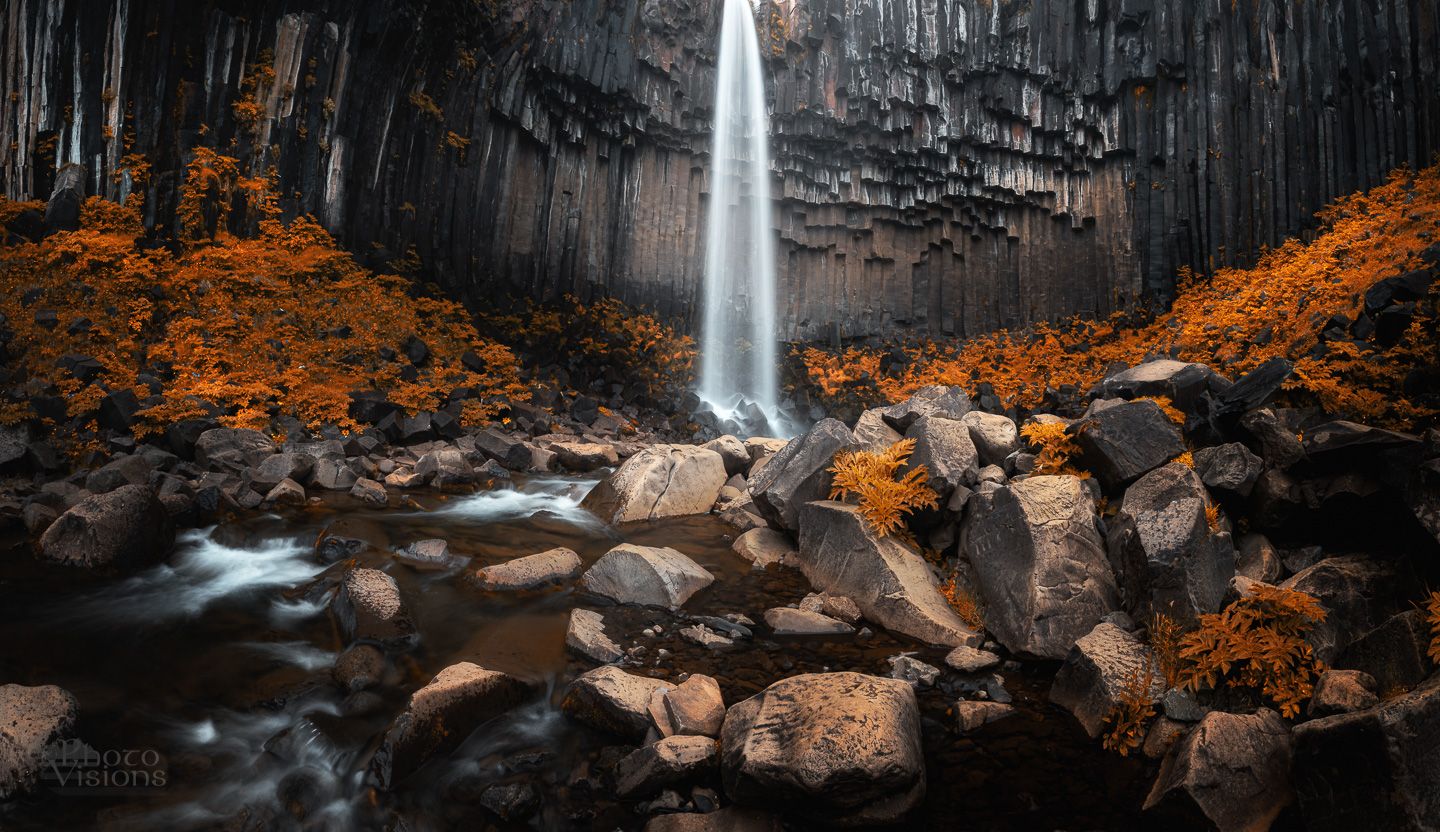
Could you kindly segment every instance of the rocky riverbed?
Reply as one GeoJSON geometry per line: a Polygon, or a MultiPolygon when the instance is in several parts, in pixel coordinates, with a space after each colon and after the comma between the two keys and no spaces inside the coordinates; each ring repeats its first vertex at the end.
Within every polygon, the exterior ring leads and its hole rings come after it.
{"type": "Polygon", "coordinates": [[[1438,439],[1375,429],[1269,405],[1290,370],[1273,364],[1233,383],[1198,365],[1160,360],[1111,376],[1076,414],[987,414],[957,388],[930,388],[848,424],[826,418],[794,440],[722,437],[697,446],[663,441],[606,412],[585,423],[516,414],[508,426],[441,435],[434,426],[316,437],[178,425],[158,444],[113,440],[103,464],[65,476],[44,473],[44,444],[7,435],[6,464],[30,469],[8,481],[11,528],[0,564],[0,605],[7,620],[0,692],[0,818],[8,828],[451,828],[734,829],[906,823],[929,828],[1376,828],[1422,828],[1436,824],[1440,682],[1427,655],[1431,624],[1414,605],[1436,581],[1438,439]],[[1228,690],[1175,690],[1158,680],[1141,694],[1154,711],[1132,755],[1121,757],[1100,744],[1135,669],[1152,663],[1152,612],[1191,624],[1264,584],[1308,592],[1328,613],[1307,639],[1326,669],[1301,712],[1283,719],[1272,702],[1228,690]],[[886,446],[910,438],[940,500],[910,519],[911,536],[878,536],[853,505],[828,499],[836,452],[886,446]],[[1045,450],[1020,435],[1025,424],[1061,424],[1076,448],[1073,473],[1040,473],[1045,450]],[[973,593],[984,618],[959,614],[941,584],[956,577],[973,593]],[[73,767],[105,778],[86,790],[58,778],[73,767]],[[115,765],[105,751],[137,752],[115,765]]]}

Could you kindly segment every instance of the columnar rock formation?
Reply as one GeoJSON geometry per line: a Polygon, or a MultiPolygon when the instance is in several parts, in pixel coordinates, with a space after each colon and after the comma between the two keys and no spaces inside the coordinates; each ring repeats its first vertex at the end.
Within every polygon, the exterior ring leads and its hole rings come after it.
{"type": "MultiPolygon", "coordinates": [[[[1201,270],[1251,261],[1261,247],[1303,229],[1328,198],[1375,184],[1395,165],[1424,163],[1440,146],[1440,14],[1432,0],[1202,0],[782,0],[759,8],[771,60],[782,332],[789,337],[857,336],[901,329],[963,334],[1075,313],[1104,313],[1143,294],[1165,296],[1182,264],[1201,270]]],[[[471,0],[194,3],[177,0],[4,0],[0,49],[0,168],[6,196],[47,196],[61,164],[84,164],[89,191],[120,198],[133,188],[126,155],[142,154],[151,165],[146,209],[152,222],[170,224],[188,148],[204,142],[241,155],[254,172],[274,168],[290,209],[312,212],[355,248],[385,260],[413,251],[442,284],[469,297],[611,294],[679,318],[695,316],[702,256],[714,50],[720,4],[710,0],[471,0]]]]}

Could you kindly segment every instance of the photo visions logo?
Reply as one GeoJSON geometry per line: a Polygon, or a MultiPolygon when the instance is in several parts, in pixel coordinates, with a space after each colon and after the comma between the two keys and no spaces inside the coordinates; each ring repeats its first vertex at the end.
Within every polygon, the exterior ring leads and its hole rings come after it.
{"type": "Polygon", "coordinates": [[[64,794],[109,794],[141,792],[164,788],[168,781],[168,771],[163,756],[156,749],[119,749],[97,750],[76,738],[52,743],[45,748],[40,779],[53,792],[64,794]]]}

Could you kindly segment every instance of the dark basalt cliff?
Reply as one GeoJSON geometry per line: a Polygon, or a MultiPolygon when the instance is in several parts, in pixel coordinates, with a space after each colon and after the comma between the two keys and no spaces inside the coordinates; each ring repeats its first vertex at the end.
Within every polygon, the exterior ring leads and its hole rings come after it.
{"type": "MultiPolygon", "coordinates": [[[[794,0],[760,6],[761,38],[770,58],[783,329],[787,337],[855,336],[901,329],[963,334],[1077,313],[1104,313],[1145,293],[1164,297],[1182,264],[1202,270],[1251,261],[1261,247],[1303,229],[1327,199],[1375,184],[1395,165],[1425,163],[1440,146],[1440,11],[1432,0],[794,0]]],[[[290,209],[310,212],[360,252],[416,252],[441,283],[469,298],[610,294],[682,318],[694,314],[702,253],[715,36],[720,6],[715,0],[309,0],[4,0],[0,23],[0,167],[9,197],[48,195],[58,164],[83,164],[90,192],[120,198],[131,188],[121,159],[142,153],[153,166],[146,202],[151,222],[170,223],[188,148],[202,142],[242,157],[254,172],[274,168],[290,209]]]]}

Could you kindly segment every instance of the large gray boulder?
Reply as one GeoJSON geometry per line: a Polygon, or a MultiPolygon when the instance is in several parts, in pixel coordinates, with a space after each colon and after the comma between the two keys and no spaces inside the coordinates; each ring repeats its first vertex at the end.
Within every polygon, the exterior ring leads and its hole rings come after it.
{"type": "Polygon", "coordinates": [[[1010,455],[1020,449],[1019,435],[1016,423],[1007,416],[977,411],[970,411],[960,420],[968,429],[982,465],[993,465],[1002,466],[1010,455]]]}
{"type": "Polygon", "coordinates": [[[268,492],[285,479],[289,479],[302,486],[308,485],[315,470],[316,460],[311,454],[294,452],[282,452],[269,455],[255,468],[250,472],[251,487],[258,491],[268,492]]]}
{"type": "Polygon", "coordinates": [[[849,826],[898,822],[923,799],[925,787],[925,767],[921,744],[919,710],[912,687],[906,682],[849,672],[801,675],[777,682],[758,694],[729,708],[720,737],[722,779],[727,795],[738,803],[772,807],[807,822],[849,826]]]}
{"type": "Polygon", "coordinates": [[[1077,640],[1091,631],[1104,615],[1118,607],[1116,582],[1095,525],[1095,505],[1078,478],[1060,475],[1030,477],[975,497],[963,530],[962,551],[968,553],[986,608],[986,627],[1012,652],[1042,658],[1063,659],[1077,640]]]}
{"type": "Polygon", "coordinates": [[[852,431],[856,444],[861,448],[871,451],[882,451],[905,437],[889,425],[884,419],[883,414],[884,408],[872,408],[863,412],[857,420],[852,431]]]}
{"type": "Polygon", "coordinates": [[[74,696],[62,688],[51,685],[30,687],[16,684],[0,685],[0,801],[35,787],[45,762],[45,749],[51,743],[68,738],[73,732],[79,708],[74,696]]]}
{"type": "Polygon", "coordinates": [[[718,766],[718,748],[715,739],[703,736],[670,736],[632,752],[620,761],[616,769],[616,794],[623,799],[641,797],[711,774],[718,766]]]}
{"type": "Polygon", "coordinates": [[[232,428],[213,428],[202,433],[195,443],[195,462],[203,468],[232,471],[238,473],[245,469],[261,465],[265,459],[276,452],[275,443],[266,435],[256,430],[232,428]]]}
{"type": "Polygon", "coordinates": [[[1184,452],[1186,448],[1180,430],[1153,401],[1139,400],[1115,404],[1095,411],[1069,428],[1081,453],[1080,461],[1085,469],[1094,473],[1106,489],[1119,489],[1184,452]]]}
{"type": "Polygon", "coordinates": [[[1234,550],[1227,533],[1211,534],[1206,514],[1210,499],[1199,476],[1189,466],[1171,462],[1141,477],[1127,489],[1117,516],[1108,529],[1108,549],[1131,612],[1143,618],[1161,612],[1183,623],[1194,623],[1200,614],[1218,612],[1236,568],[1234,550]]]}
{"type": "Polygon", "coordinates": [[[958,488],[975,484],[978,473],[978,454],[969,429],[962,421],[935,416],[923,416],[913,422],[906,434],[906,438],[916,440],[914,450],[906,465],[907,471],[923,465],[928,470],[929,483],[943,502],[958,488]]]}
{"type": "Polygon", "coordinates": [[[931,385],[921,389],[905,401],[882,409],[881,416],[893,429],[903,434],[907,432],[914,422],[925,416],[935,416],[955,420],[960,419],[971,411],[971,403],[966,392],[958,386],[931,385]]]}
{"type": "Polygon", "coordinates": [[[1316,624],[1306,636],[1319,660],[1328,664],[1354,639],[1378,626],[1395,612],[1401,586],[1392,564],[1362,555],[1348,555],[1324,559],[1290,577],[1281,584],[1282,588],[1304,592],[1316,598],[1327,613],[1325,621],[1316,624]]]}
{"type": "Polygon", "coordinates": [[[628,458],[611,476],[593,489],[582,503],[608,522],[620,523],[706,513],[710,511],[728,477],[723,457],[715,451],[689,445],[656,445],[645,449],[628,458]]]}
{"type": "Polygon", "coordinates": [[[567,688],[562,701],[561,710],[568,716],[592,727],[637,743],[641,741],[653,725],[648,708],[654,693],[672,690],[675,686],[662,680],[635,675],[607,665],[590,671],[576,678],[567,688]]]}
{"type": "Polygon", "coordinates": [[[534,590],[563,583],[572,579],[579,574],[582,568],[582,561],[577,553],[565,546],[479,568],[473,577],[473,583],[481,589],[489,591],[503,591],[534,590]]]}
{"type": "Polygon", "coordinates": [[[793,560],[816,590],[852,599],[866,619],[886,628],[930,644],[978,646],[984,638],[961,620],[941,594],[932,571],[916,551],[894,537],[877,537],[854,506],[832,501],[819,501],[806,504],[801,515],[800,550],[793,560]]]}
{"type": "Polygon", "coordinates": [[[467,486],[475,480],[475,469],[460,450],[448,446],[425,453],[417,461],[414,467],[414,474],[437,488],[453,488],[467,486]]]}
{"type": "Polygon", "coordinates": [[[1440,676],[1435,676],[1414,690],[1364,710],[1307,721],[1294,730],[1294,778],[1304,828],[1318,832],[1350,832],[1361,829],[1388,830],[1428,830],[1440,828],[1440,676]]]}
{"type": "Polygon", "coordinates": [[[667,547],[649,547],[630,544],[622,544],[611,549],[591,566],[581,577],[581,584],[589,591],[619,603],[678,608],[696,592],[710,585],[715,580],[712,574],[678,551],[667,547]]]}
{"type": "Polygon", "coordinates": [[[410,696],[405,709],[390,726],[369,764],[370,773],[379,789],[388,790],[431,758],[453,751],[479,726],[521,703],[530,694],[529,686],[514,677],[467,662],[461,662],[444,669],[429,682],[410,696]]]}
{"type": "Polygon", "coordinates": [[[1202,821],[1220,832],[1249,832],[1269,829],[1270,825],[1295,798],[1291,783],[1292,740],[1287,725],[1276,712],[1263,708],[1252,714],[1236,714],[1220,711],[1210,711],[1186,737],[1174,745],[1166,755],[1143,808],[1157,820],[1202,821]]]}
{"type": "Polygon", "coordinates": [[[801,507],[809,502],[828,499],[832,478],[829,471],[837,452],[857,447],[855,438],[844,424],[834,419],[823,419],[802,436],[792,440],[751,479],[751,492],[756,509],[772,524],[793,531],[798,530],[801,507]]]}
{"type": "Polygon", "coordinates": [[[785,533],[765,527],[751,528],[737,537],[732,545],[732,550],[741,557],[751,563],[754,568],[764,568],[774,564],[787,564],[794,558],[795,548],[785,533]]]}
{"type": "Polygon", "coordinates": [[[1051,701],[1069,710],[1093,739],[1099,737],[1104,729],[1106,719],[1121,702],[1133,679],[1147,679],[1151,702],[1158,701],[1165,690],[1165,683],[1151,650],[1132,634],[1108,622],[1103,622],[1076,642],[1054,679],[1049,696],[1051,701]]]}
{"type": "Polygon", "coordinates": [[[389,648],[404,649],[411,647],[418,641],[418,634],[405,606],[397,584],[391,576],[378,570],[357,567],[346,574],[332,603],[332,608],[345,635],[353,642],[373,642],[389,648]]]}
{"type": "Polygon", "coordinates": [[[1145,396],[1164,397],[1170,399],[1176,407],[1186,412],[1193,412],[1197,401],[1203,393],[1221,394],[1232,384],[1206,365],[1169,359],[1155,359],[1111,375],[1098,384],[1090,393],[1094,397],[1132,399],[1145,396]]]}
{"type": "Polygon", "coordinates": [[[127,485],[108,492],[87,497],[61,515],[48,526],[39,541],[38,553],[43,560],[62,565],[98,569],[127,570],[162,562],[173,546],[175,535],[174,521],[149,485],[127,485]]]}
{"type": "Polygon", "coordinates": [[[1264,461],[1239,442],[1203,448],[1194,452],[1195,469],[1206,486],[1247,498],[1264,469],[1264,461]]]}

